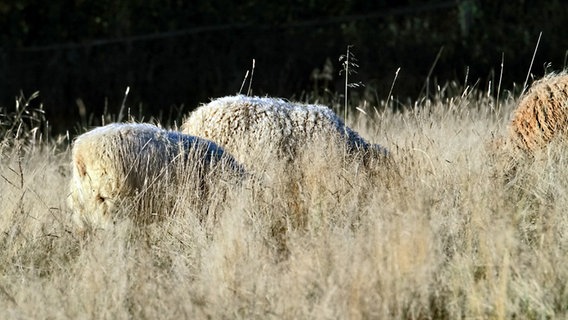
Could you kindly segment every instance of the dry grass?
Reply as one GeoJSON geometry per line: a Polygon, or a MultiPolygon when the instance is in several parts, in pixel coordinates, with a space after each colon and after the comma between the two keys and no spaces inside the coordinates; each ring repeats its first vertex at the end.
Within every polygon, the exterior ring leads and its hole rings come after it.
{"type": "Polygon", "coordinates": [[[352,117],[346,122],[366,137],[389,148],[396,164],[379,164],[369,171],[344,162],[340,152],[326,152],[321,158],[308,153],[302,160],[318,164],[313,172],[279,171],[280,164],[276,159],[269,175],[230,191],[229,200],[216,204],[205,222],[180,204],[175,214],[161,223],[139,228],[126,219],[110,230],[100,230],[83,238],[76,238],[65,201],[69,171],[69,149],[30,146],[25,138],[2,143],[0,175],[0,319],[48,318],[145,319],[167,318],[206,319],[440,319],[473,318],[518,319],[565,318],[568,314],[568,258],[565,251],[568,245],[568,175],[566,171],[568,142],[556,140],[532,159],[517,163],[515,172],[504,179],[507,160],[487,146],[493,135],[505,132],[515,101],[504,103],[500,112],[493,110],[494,101],[482,96],[466,95],[462,97],[420,102],[413,111],[402,113],[381,113],[374,117],[352,117]]]}

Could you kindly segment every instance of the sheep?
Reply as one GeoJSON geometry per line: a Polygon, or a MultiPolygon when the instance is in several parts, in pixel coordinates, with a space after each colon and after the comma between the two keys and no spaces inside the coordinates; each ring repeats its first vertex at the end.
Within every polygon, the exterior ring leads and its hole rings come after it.
{"type": "Polygon", "coordinates": [[[564,73],[558,74],[551,74],[535,82],[528,91],[521,98],[509,127],[509,142],[518,149],[528,152],[534,151],[543,147],[556,137],[567,133],[568,125],[568,74],[564,73]]]}
{"type": "Polygon", "coordinates": [[[247,166],[253,167],[258,166],[257,160],[260,152],[266,151],[279,159],[293,162],[297,154],[315,142],[326,142],[344,146],[348,155],[369,154],[384,156],[388,153],[386,149],[379,145],[369,143],[353,130],[345,125],[343,121],[327,106],[292,103],[279,98],[257,97],[238,95],[219,98],[197,108],[184,121],[181,128],[182,132],[212,140],[224,147],[247,166]]]}
{"type": "Polygon", "coordinates": [[[261,186],[254,194],[255,201],[273,203],[283,210],[273,210],[274,223],[272,232],[276,235],[282,235],[288,227],[304,229],[318,214],[312,212],[321,199],[332,193],[347,191],[351,179],[375,181],[390,181],[390,175],[397,170],[383,170],[383,160],[390,161],[390,156],[383,146],[370,143],[349,127],[330,109],[326,106],[295,103],[278,98],[237,95],[219,98],[197,108],[183,121],[181,128],[182,132],[214,141],[226,149],[248,169],[261,186]]]}
{"type": "Polygon", "coordinates": [[[238,177],[244,173],[244,168],[228,153],[223,148],[208,140],[158,128],[156,125],[137,123],[114,123],[91,130],[74,139],[72,150],[72,173],[68,203],[75,221],[80,230],[109,227],[116,219],[121,209],[131,215],[134,221],[145,223],[157,221],[161,219],[172,210],[175,203],[181,197],[192,197],[193,202],[200,203],[207,194],[207,188],[212,181],[214,174],[228,174],[227,177],[238,177]]]}

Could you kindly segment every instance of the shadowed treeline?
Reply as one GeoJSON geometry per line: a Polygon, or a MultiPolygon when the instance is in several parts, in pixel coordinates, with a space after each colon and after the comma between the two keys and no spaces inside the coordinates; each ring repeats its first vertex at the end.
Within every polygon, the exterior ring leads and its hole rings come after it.
{"type": "Polygon", "coordinates": [[[200,3],[126,0],[114,2],[72,0],[53,2],[26,0],[0,1],[0,41],[0,106],[11,106],[21,89],[26,96],[38,90],[55,132],[67,130],[80,119],[78,104],[86,107],[85,120],[96,125],[102,114],[118,114],[127,85],[131,88],[127,103],[135,114],[168,117],[182,106],[184,113],[210,98],[237,92],[254,58],[256,63],[252,86],[253,94],[290,97],[318,91],[315,96],[325,96],[325,91],[342,92],[344,81],[339,58],[350,44],[358,60],[357,74],[352,74],[353,81],[366,85],[352,92],[372,103],[387,98],[396,72],[400,68],[393,91],[395,101],[418,98],[433,92],[436,84],[454,80],[485,89],[498,86],[502,70],[504,88],[511,88],[513,83],[524,83],[539,33],[543,32],[532,71],[537,76],[543,75],[545,68],[556,70],[564,68],[568,42],[560,31],[565,24],[568,8],[559,1],[532,2],[518,0],[500,4],[484,0],[440,1],[353,1],[331,5],[324,0],[274,3],[256,0],[249,0],[238,4],[221,0],[200,3]]]}

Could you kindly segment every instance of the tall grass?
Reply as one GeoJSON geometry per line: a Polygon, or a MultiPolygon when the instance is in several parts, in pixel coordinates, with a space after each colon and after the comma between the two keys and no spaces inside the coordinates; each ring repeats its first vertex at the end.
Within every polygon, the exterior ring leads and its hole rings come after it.
{"type": "Polygon", "coordinates": [[[29,139],[12,137],[2,139],[0,177],[0,318],[85,318],[108,319],[144,318],[317,319],[349,319],[563,318],[568,315],[568,275],[566,250],[568,243],[568,185],[566,141],[556,141],[536,157],[517,161],[512,172],[510,158],[494,151],[493,136],[503,134],[515,101],[511,98],[501,102],[498,110],[492,98],[473,92],[451,97],[440,91],[436,99],[419,101],[405,112],[374,112],[370,106],[360,105],[367,115],[352,114],[346,121],[364,136],[391,149],[394,164],[379,162],[369,169],[356,166],[337,153],[307,145],[298,165],[310,165],[310,170],[291,170],[274,159],[274,165],[259,182],[250,182],[229,191],[228,199],[215,206],[214,219],[205,220],[180,203],[170,218],[148,226],[137,226],[125,218],[112,228],[77,237],[65,204],[69,174],[69,149],[52,147],[56,142],[42,142],[47,148],[29,148],[29,139]]]}

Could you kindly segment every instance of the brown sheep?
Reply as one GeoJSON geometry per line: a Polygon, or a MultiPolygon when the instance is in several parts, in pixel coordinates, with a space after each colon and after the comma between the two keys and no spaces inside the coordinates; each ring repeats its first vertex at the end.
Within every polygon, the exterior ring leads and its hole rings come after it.
{"type": "Polygon", "coordinates": [[[564,73],[558,74],[551,74],[535,82],[525,94],[521,98],[509,128],[510,138],[511,143],[516,147],[527,152],[533,151],[543,147],[556,137],[566,133],[568,128],[568,74],[564,73]]]}

